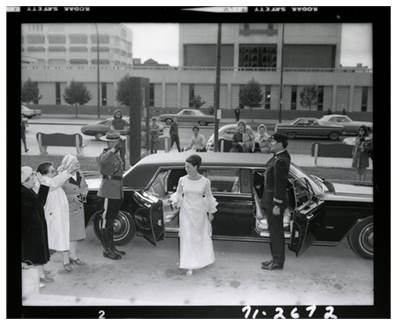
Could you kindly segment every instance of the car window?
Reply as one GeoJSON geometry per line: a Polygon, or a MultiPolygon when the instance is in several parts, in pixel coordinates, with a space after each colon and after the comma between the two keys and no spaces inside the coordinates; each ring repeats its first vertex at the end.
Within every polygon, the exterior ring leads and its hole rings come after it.
{"type": "Polygon", "coordinates": [[[308,121],[306,120],[298,120],[298,121],[293,124],[296,125],[307,125],[308,123],[308,121]]]}
{"type": "Polygon", "coordinates": [[[190,111],[185,111],[184,110],[183,115],[192,115],[192,112],[190,111]]]}
{"type": "Polygon", "coordinates": [[[230,169],[216,169],[200,170],[200,173],[211,181],[211,187],[213,192],[223,192],[238,193],[240,192],[239,183],[239,170],[236,168],[232,168],[230,169]]]}

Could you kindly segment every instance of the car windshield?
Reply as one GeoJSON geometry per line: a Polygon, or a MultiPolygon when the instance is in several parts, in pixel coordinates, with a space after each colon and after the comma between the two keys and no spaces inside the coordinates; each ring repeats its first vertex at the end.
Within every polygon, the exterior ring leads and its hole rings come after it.
{"type": "Polygon", "coordinates": [[[328,188],[325,186],[323,180],[315,176],[307,174],[307,173],[299,168],[296,164],[292,163],[291,164],[293,168],[290,169],[290,174],[289,176],[294,180],[302,177],[307,179],[310,183],[313,191],[315,195],[318,195],[328,191],[328,188]]]}

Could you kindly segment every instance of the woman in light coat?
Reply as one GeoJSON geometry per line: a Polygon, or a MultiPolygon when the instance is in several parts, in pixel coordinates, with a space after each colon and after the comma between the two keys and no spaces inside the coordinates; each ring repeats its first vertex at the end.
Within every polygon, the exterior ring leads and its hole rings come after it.
{"type": "MultiPolygon", "coordinates": [[[[69,261],[71,264],[82,265],[86,264],[77,257],[77,242],[86,239],[85,222],[84,207],[83,203],[85,202],[88,191],[88,186],[81,170],[79,168],[62,186],[62,188],[66,194],[69,205],[70,239],[69,261]]],[[[58,168],[58,172],[61,173],[65,171],[73,163],[78,161],[77,157],[70,155],[66,155],[62,161],[62,165],[58,168]]]]}
{"type": "Polygon", "coordinates": [[[50,187],[46,202],[44,208],[48,231],[48,235],[49,249],[62,252],[64,269],[69,272],[73,270],[69,261],[69,248],[70,250],[69,235],[70,228],[69,225],[69,207],[67,198],[65,192],[61,187],[66,180],[70,178],[75,171],[79,169],[79,162],[77,162],[71,164],[67,169],[59,175],[56,176],[57,171],[56,170],[51,162],[47,162],[41,163],[36,170],[42,175],[46,185],[50,187]]]}

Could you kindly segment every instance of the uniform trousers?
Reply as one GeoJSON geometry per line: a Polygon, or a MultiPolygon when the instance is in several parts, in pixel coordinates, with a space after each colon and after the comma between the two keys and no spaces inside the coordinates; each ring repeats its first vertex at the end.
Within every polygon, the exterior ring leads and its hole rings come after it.
{"type": "Polygon", "coordinates": [[[102,217],[101,228],[107,228],[113,225],[113,223],[119,212],[123,202],[123,199],[116,199],[104,198],[104,203],[102,217]]]}
{"type": "Polygon", "coordinates": [[[178,152],[181,152],[180,145],[180,141],[179,136],[174,134],[170,134],[171,143],[170,148],[172,148],[173,144],[176,143],[177,148],[178,152]]]}
{"type": "Polygon", "coordinates": [[[270,241],[271,248],[271,252],[273,259],[275,263],[284,263],[285,259],[285,242],[283,224],[283,214],[284,210],[281,206],[279,215],[273,215],[273,209],[274,205],[273,200],[266,200],[266,206],[265,210],[267,216],[268,228],[270,232],[270,236],[271,242],[270,241]]]}

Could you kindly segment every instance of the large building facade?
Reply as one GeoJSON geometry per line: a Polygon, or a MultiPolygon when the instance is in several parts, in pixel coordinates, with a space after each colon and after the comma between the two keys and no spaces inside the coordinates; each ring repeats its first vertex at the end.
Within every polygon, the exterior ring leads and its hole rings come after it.
{"type": "MultiPolygon", "coordinates": [[[[66,105],[61,95],[71,80],[84,82],[94,97],[86,106],[97,106],[97,92],[99,88],[102,108],[119,106],[115,99],[117,84],[125,75],[148,78],[150,82],[150,107],[162,110],[172,110],[190,107],[190,97],[200,95],[205,102],[205,106],[215,106],[216,59],[218,24],[200,24],[179,24],[179,66],[136,66],[132,64],[132,32],[122,24],[98,24],[98,34],[95,24],[43,24],[39,26],[23,25],[22,40],[22,55],[35,58],[36,62],[22,63],[22,82],[30,79],[38,84],[42,98],[38,104],[56,107],[66,105]],[[100,42],[100,61],[97,65],[97,34],[100,42]],[[100,88],[97,79],[98,68],[100,77],[100,88]]],[[[323,111],[372,112],[372,68],[344,68],[340,66],[341,40],[341,24],[327,23],[316,24],[240,23],[222,24],[221,39],[220,109],[231,110],[239,106],[239,89],[253,78],[259,83],[264,95],[260,110],[279,110],[282,98],[282,109],[288,111],[301,111],[309,109],[300,105],[300,94],[304,86],[313,84],[319,87],[318,104],[312,109],[323,111]]]]}

